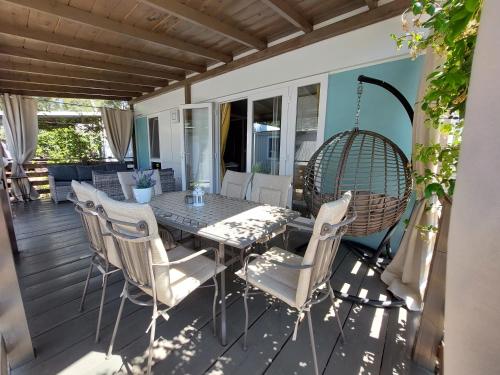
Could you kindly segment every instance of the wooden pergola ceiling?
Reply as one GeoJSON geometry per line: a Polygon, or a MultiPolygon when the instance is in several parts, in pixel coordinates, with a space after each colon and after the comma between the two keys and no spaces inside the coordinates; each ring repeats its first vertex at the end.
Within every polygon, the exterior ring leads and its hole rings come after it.
{"type": "Polygon", "coordinates": [[[378,6],[378,0],[107,0],[0,0],[0,91],[28,95],[85,97],[121,99],[142,98],[216,75],[282,53],[400,14],[409,4],[409,0],[397,0],[378,6]],[[319,23],[358,9],[364,12],[324,27],[318,27],[319,23]],[[268,43],[300,31],[302,35],[270,47],[268,43]],[[248,51],[249,55],[235,60],[234,56],[248,51]]]}

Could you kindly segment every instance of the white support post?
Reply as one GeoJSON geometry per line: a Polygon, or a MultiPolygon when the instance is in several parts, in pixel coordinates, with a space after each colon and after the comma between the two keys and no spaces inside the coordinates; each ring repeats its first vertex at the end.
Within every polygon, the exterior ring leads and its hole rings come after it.
{"type": "Polygon", "coordinates": [[[500,351],[500,229],[500,198],[500,125],[498,113],[500,78],[500,44],[498,18],[500,11],[500,0],[485,0],[474,57],[466,111],[465,124],[452,211],[448,247],[445,313],[445,338],[444,369],[446,374],[460,375],[479,374],[499,374],[498,358],[500,351]]]}

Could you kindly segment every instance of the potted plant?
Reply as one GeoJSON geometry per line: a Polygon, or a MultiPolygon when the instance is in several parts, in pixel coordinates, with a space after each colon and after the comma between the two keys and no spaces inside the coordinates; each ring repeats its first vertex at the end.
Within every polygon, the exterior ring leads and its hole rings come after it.
{"type": "Polygon", "coordinates": [[[133,194],[136,202],[141,203],[148,203],[151,201],[154,191],[154,187],[156,183],[155,179],[153,177],[154,170],[146,171],[137,170],[133,176],[136,183],[135,187],[133,187],[133,194]]]}

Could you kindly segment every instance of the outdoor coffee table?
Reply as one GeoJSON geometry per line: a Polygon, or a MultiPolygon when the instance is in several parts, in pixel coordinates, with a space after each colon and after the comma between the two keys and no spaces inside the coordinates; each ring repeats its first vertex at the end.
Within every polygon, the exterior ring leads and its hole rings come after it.
{"type": "MultiPolygon", "coordinates": [[[[239,249],[243,251],[299,216],[299,213],[291,210],[239,199],[227,197],[215,194],[206,194],[204,198],[205,202],[204,206],[196,207],[185,203],[186,192],[172,192],[162,194],[154,197],[150,204],[155,214],[158,223],[178,229],[219,243],[219,255],[221,263],[224,263],[225,249],[226,245],[239,249]]],[[[221,328],[220,337],[222,345],[226,345],[226,312],[225,289],[225,270],[221,274],[221,328]]]]}

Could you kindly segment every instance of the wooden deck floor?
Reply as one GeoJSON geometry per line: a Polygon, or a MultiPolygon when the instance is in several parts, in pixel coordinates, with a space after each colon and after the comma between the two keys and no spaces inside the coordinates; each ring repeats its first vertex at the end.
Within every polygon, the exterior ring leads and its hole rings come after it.
{"type": "MultiPolygon", "coordinates": [[[[126,304],[113,356],[106,361],[105,354],[118,308],[123,278],[114,273],[109,282],[103,318],[100,344],[94,344],[94,334],[100,298],[101,278],[94,274],[91,282],[85,310],[80,314],[78,307],[89,263],[90,254],[80,220],[69,203],[55,205],[47,200],[14,206],[16,236],[21,254],[17,267],[30,329],[37,355],[35,359],[13,370],[13,374],[91,374],[140,373],[144,370],[148,337],[145,333],[151,314],[150,309],[126,304]]],[[[292,341],[292,334],[295,315],[280,302],[256,295],[250,304],[249,350],[244,352],[241,345],[242,341],[244,312],[241,294],[242,286],[234,277],[228,271],[228,345],[224,348],[211,333],[211,288],[198,290],[172,312],[169,322],[160,319],[157,334],[154,374],[312,374],[312,365],[307,324],[300,324],[297,341],[292,341]]],[[[416,315],[404,309],[386,310],[340,302],[340,313],[347,340],[342,344],[328,300],[312,309],[319,364],[324,374],[408,374],[425,373],[410,362],[409,356],[415,324],[416,315]]],[[[342,249],[336,261],[333,282],[334,288],[377,299],[386,293],[385,288],[376,275],[357,260],[353,255],[342,249]]]]}

